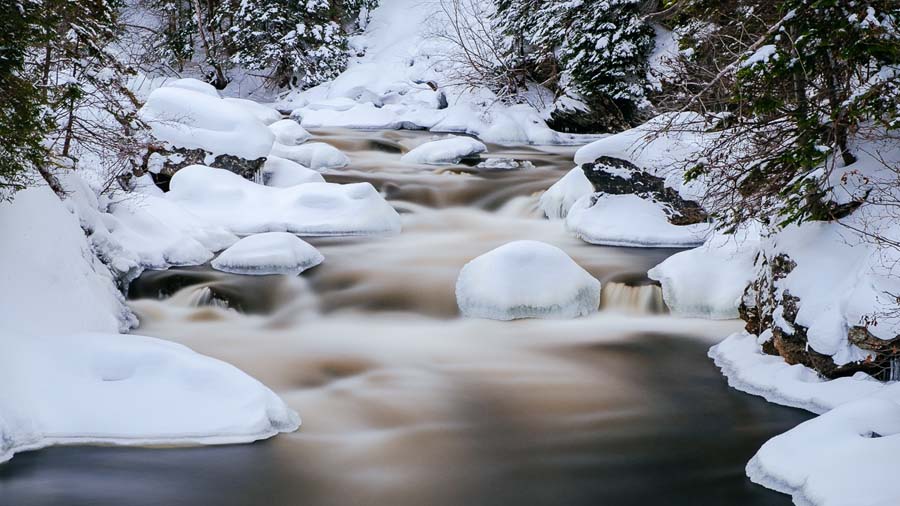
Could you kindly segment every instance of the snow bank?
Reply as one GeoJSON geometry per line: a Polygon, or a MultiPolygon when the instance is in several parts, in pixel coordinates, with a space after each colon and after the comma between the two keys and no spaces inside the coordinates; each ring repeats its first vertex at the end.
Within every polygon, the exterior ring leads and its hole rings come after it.
{"type": "Polygon", "coordinates": [[[324,259],[321,253],[315,248],[296,236],[286,232],[269,232],[245,237],[221,253],[211,264],[213,268],[222,271],[240,274],[260,275],[281,274],[299,274],[305,270],[320,264],[324,259]]]}
{"type": "Polygon", "coordinates": [[[275,122],[269,125],[269,129],[273,132],[277,143],[287,146],[293,146],[302,144],[311,138],[311,134],[304,129],[301,125],[294,120],[290,119],[284,119],[275,122]]]}
{"type": "Polygon", "coordinates": [[[216,444],[247,442],[270,437],[280,432],[296,430],[300,419],[269,389],[232,366],[195,353],[180,345],[148,337],[98,333],[59,335],[48,334],[25,336],[21,334],[2,332],[0,336],[3,352],[0,356],[0,380],[7,388],[0,390],[0,461],[9,459],[17,452],[51,445],[96,443],[129,445],[216,444]]]}
{"type": "Polygon", "coordinates": [[[566,217],[566,227],[582,240],[594,244],[618,246],[651,247],[694,247],[702,244],[711,231],[711,225],[704,223],[692,225],[679,226],[669,223],[666,215],[659,205],[631,194],[618,195],[600,194],[593,194],[582,197],[573,204],[566,217]]]}
{"type": "MultiPolygon", "coordinates": [[[[3,245],[0,249],[0,325],[0,335],[5,331],[33,331],[53,334],[67,332],[73,329],[103,332],[115,332],[126,329],[135,323],[108,270],[93,254],[78,220],[49,188],[40,187],[17,192],[13,201],[0,203],[0,228],[3,232],[3,245]]],[[[4,356],[8,351],[1,351],[0,356],[4,356]]]]}
{"type": "Polygon", "coordinates": [[[451,137],[444,139],[427,142],[413,149],[402,156],[401,160],[407,163],[436,165],[445,164],[455,164],[464,158],[470,158],[487,151],[487,147],[482,143],[470,137],[451,137]]]}
{"type": "MultiPolygon", "coordinates": [[[[15,453],[56,444],[212,444],[248,442],[297,428],[300,420],[271,391],[237,369],[174,344],[151,338],[116,334],[135,323],[106,266],[97,259],[80,225],[92,224],[91,242],[115,244],[101,222],[107,216],[94,207],[94,215],[75,216],[96,203],[77,177],[63,177],[73,194],[63,203],[47,188],[26,189],[16,194],[13,201],[0,203],[0,228],[4,233],[4,244],[0,251],[0,358],[0,402],[0,462],[10,459],[15,453]]],[[[132,259],[127,258],[116,261],[131,265],[132,259]]]]}
{"type": "Polygon", "coordinates": [[[664,301],[673,314],[684,317],[695,317],[713,319],[730,319],[738,317],[738,310],[744,291],[753,278],[753,266],[759,247],[759,239],[757,230],[733,235],[715,234],[701,247],[677,253],[648,271],[648,277],[661,283],[664,301]]]}
{"type": "Polygon", "coordinates": [[[141,118],[149,124],[154,137],[175,147],[191,149],[203,149],[215,155],[227,154],[250,160],[258,159],[269,155],[274,141],[274,134],[244,106],[195,90],[193,83],[190,87],[178,86],[165,86],[152,91],[139,112],[141,118]]]}
{"type": "Polygon", "coordinates": [[[590,195],[594,192],[593,186],[585,175],[583,170],[579,166],[574,168],[548,189],[540,198],[540,207],[547,217],[554,220],[565,219],[569,211],[576,201],[585,196],[590,195]]]}
{"type": "MultiPolygon", "coordinates": [[[[183,78],[164,82],[164,85],[168,87],[184,89],[200,93],[213,98],[221,98],[221,96],[216,88],[210,84],[194,78],[183,78]]],[[[153,86],[154,90],[159,86],[153,86]]]]}
{"type": "Polygon", "coordinates": [[[900,404],[894,401],[881,399],[867,399],[846,404],[772,439],[764,444],[747,466],[747,473],[752,481],[793,496],[795,504],[839,506],[890,506],[898,504],[900,493],[896,485],[896,460],[900,450],[900,404]]]}
{"type": "Polygon", "coordinates": [[[739,390],[763,397],[771,402],[788,406],[801,408],[816,413],[823,413],[851,401],[871,396],[883,390],[888,384],[878,381],[863,373],[832,380],[824,380],[814,371],[802,365],[788,365],[781,356],[768,355],[762,352],[756,336],[742,332],[730,336],[709,350],[709,355],[727,378],[730,386],[739,390]]]}
{"type": "Polygon", "coordinates": [[[465,265],[461,271],[456,284],[457,302],[463,316],[501,320],[527,318],[573,318],[592,313],[599,308],[601,283],[579,266],[565,252],[554,246],[536,241],[516,241],[504,245],[480,256],[465,265]]]}
{"type": "Polygon", "coordinates": [[[273,188],[250,182],[228,171],[196,165],[181,169],[172,177],[166,199],[179,204],[208,223],[220,226],[240,235],[274,231],[285,231],[300,235],[319,236],[366,235],[390,233],[398,233],[400,229],[400,216],[378,193],[370,183],[362,183],[342,185],[326,183],[309,183],[287,188],[273,188]]]}
{"type": "Polygon", "coordinates": [[[271,155],[265,161],[262,171],[262,180],[265,185],[275,187],[284,188],[306,183],[325,182],[325,180],[320,173],[290,160],[271,155]]]}
{"type": "Polygon", "coordinates": [[[283,145],[279,143],[275,143],[271,151],[271,155],[287,159],[295,162],[315,170],[320,170],[345,167],[351,163],[349,159],[344,153],[330,145],[316,142],[318,143],[307,143],[300,145],[283,145]]]}

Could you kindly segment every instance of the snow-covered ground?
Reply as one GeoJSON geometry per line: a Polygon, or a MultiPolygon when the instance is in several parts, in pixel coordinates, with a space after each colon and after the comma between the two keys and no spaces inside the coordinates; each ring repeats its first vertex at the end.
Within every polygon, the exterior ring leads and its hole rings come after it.
{"type": "Polygon", "coordinates": [[[13,201],[0,204],[0,228],[4,233],[4,246],[0,251],[0,337],[0,381],[5,387],[0,390],[0,462],[9,459],[17,452],[58,444],[221,444],[253,441],[298,428],[299,418],[271,390],[232,366],[195,353],[182,346],[149,337],[119,335],[135,323],[107,267],[98,260],[81,227],[74,199],[63,202],[47,188],[33,188],[17,193],[13,201]]]}
{"type": "Polygon", "coordinates": [[[449,18],[434,3],[424,0],[384,0],[373,10],[366,31],[350,40],[352,49],[363,56],[352,57],[346,70],[336,79],[306,91],[291,94],[277,104],[278,108],[294,110],[292,115],[306,128],[341,127],[372,129],[426,129],[436,132],[451,132],[471,134],[487,142],[541,144],[578,143],[577,136],[561,134],[546,126],[547,112],[528,104],[504,104],[492,92],[483,87],[472,88],[457,78],[453,45],[436,35],[449,29],[449,18]]]}

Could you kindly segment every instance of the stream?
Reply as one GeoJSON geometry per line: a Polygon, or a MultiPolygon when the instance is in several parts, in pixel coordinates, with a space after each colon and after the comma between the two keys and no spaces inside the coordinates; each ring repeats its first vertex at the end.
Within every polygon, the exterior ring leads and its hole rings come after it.
{"type": "Polygon", "coordinates": [[[749,483],[742,468],[763,442],[813,416],[731,390],[705,353],[711,344],[741,327],[741,322],[674,318],[666,313],[659,287],[647,281],[644,272],[677,250],[604,247],[587,244],[567,234],[562,223],[545,220],[537,206],[539,194],[571,169],[574,147],[489,146],[488,156],[529,161],[534,166],[516,170],[483,170],[467,165],[432,167],[400,164],[400,153],[432,137],[432,133],[407,131],[368,132],[335,129],[315,132],[316,140],[333,144],[351,157],[352,166],[324,173],[329,182],[371,181],[402,215],[403,233],[393,237],[309,239],[326,257],[325,263],[295,278],[278,276],[246,277],[217,272],[206,266],[147,272],[131,284],[129,299],[142,324],[133,332],[169,339],[235,365],[272,388],[303,418],[301,430],[249,445],[165,449],[94,447],[63,447],[23,453],[0,468],[0,503],[4,506],[263,506],[383,505],[402,506],[512,505],[585,506],[675,505],[680,506],[774,506],[791,504],[790,498],[749,483]],[[518,238],[540,240],[560,247],[604,284],[600,311],[589,317],[566,321],[524,320],[505,322],[459,318],[453,289],[460,268],[472,258],[518,238]]]}

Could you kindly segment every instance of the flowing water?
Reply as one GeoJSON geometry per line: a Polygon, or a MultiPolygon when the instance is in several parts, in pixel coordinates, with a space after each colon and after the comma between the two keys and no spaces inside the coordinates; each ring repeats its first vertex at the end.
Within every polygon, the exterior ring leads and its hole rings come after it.
{"type": "Polygon", "coordinates": [[[146,273],[131,286],[132,305],[142,321],[137,332],[167,338],[236,365],[277,391],[303,418],[302,430],[250,445],[178,449],[56,448],[21,454],[0,469],[0,504],[5,506],[356,505],[428,506],[483,505],[723,505],[788,505],[789,499],[748,483],[742,467],[764,441],[810,417],[803,412],[779,407],[729,389],[705,353],[712,342],[739,328],[739,323],[680,319],[668,315],[658,289],[643,273],[675,251],[591,246],[567,235],[562,224],[541,219],[536,196],[569,170],[574,148],[490,147],[491,155],[530,161],[534,167],[508,171],[482,171],[467,165],[444,168],[403,166],[399,153],[431,136],[423,132],[368,132],[333,130],[316,134],[351,155],[352,168],[330,171],[325,178],[334,182],[370,181],[388,197],[403,216],[403,233],[395,237],[312,239],[327,261],[297,278],[235,276],[200,267],[146,273]],[[475,256],[516,239],[537,239],[559,246],[604,283],[600,312],[590,317],[566,321],[525,320],[509,322],[461,319],[455,306],[454,285],[459,269],[475,256]]]}

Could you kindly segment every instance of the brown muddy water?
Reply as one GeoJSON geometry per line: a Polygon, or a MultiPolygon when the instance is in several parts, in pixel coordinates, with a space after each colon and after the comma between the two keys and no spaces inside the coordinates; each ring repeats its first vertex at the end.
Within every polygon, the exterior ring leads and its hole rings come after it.
{"type": "Polygon", "coordinates": [[[165,449],[70,447],[23,453],[0,468],[0,506],[265,506],[325,505],[455,506],[459,505],[588,506],[674,505],[693,506],[775,506],[791,504],[789,498],[750,484],[742,470],[763,441],[811,417],[802,411],[779,407],[729,389],[705,352],[712,343],[740,327],[739,323],[681,319],[667,315],[657,287],[648,283],[642,273],[675,251],[591,246],[567,235],[562,224],[540,218],[537,196],[570,169],[574,148],[489,147],[489,156],[527,160],[534,166],[512,171],[481,171],[468,165],[437,168],[401,164],[399,154],[433,136],[424,132],[372,132],[333,130],[315,134],[349,154],[352,167],[326,172],[332,182],[370,181],[386,194],[403,216],[403,233],[394,237],[310,239],[325,254],[326,262],[296,278],[235,276],[200,267],[146,273],[133,283],[129,294],[142,326],[135,332],[167,338],[238,366],[280,394],[304,419],[300,431],[250,445],[165,449]],[[517,238],[541,240],[559,246],[605,284],[600,312],[590,317],[566,321],[528,320],[502,322],[459,318],[453,289],[459,269],[475,256],[517,238]]]}

